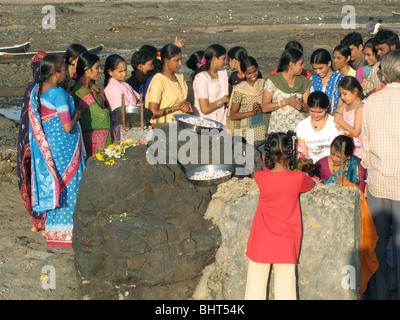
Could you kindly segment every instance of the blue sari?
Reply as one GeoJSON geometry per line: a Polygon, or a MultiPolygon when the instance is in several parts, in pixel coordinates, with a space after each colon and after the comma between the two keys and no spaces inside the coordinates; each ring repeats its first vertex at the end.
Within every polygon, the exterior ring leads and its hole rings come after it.
{"type": "Polygon", "coordinates": [[[344,76],[345,75],[337,72],[333,72],[328,81],[325,91],[323,91],[322,81],[321,77],[317,75],[312,75],[311,79],[313,83],[313,90],[316,91],[322,91],[328,96],[330,103],[330,107],[328,112],[331,114],[337,109],[338,103],[340,99],[340,94],[338,88],[338,83],[344,76]]]}
{"type": "Polygon", "coordinates": [[[47,244],[53,246],[72,246],[73,214],[77,198],[78,188],[85,166],[82,149],[82,142],[79,124],[68,134],[63,128],[63,124],[70,122],[75,112],[75,106],[72,97],[61,88],[50,87],[41,97],[41,107],[39,112],[37,101],[38,85],[36,85],[32,91],[28,109],[29,117],[29,139],[31,147],[32,167],[31,197],[32,209],[37,212],[46,212],[45,232],[47,244]]]}

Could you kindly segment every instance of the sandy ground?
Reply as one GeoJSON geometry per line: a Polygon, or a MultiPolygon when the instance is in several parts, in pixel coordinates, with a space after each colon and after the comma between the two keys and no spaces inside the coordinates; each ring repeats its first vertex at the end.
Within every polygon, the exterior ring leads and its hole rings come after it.
{"type": "MultiPolygon", "coordinates": [[[[31,51],[44,50],[65,50],[70,43],[80,43],[89,48],[103,43],[105,53],[121,51],[128,62],[134,50],[147,43],[159,47],[174,40],[175,36],[187,39],[183,53],[184,63],[192,52],[202,49],[213,43],[222,44],[228,49],[236,45],[242,45],[257,59],[264,75],[275,68],[280,54],[287,41],[296,39],[302,43],[305,50],[306,66],[309,70],[308,60],[313,50],[323,47],[331,51],[350,30],[342,28],[341,22],[346,13],[342,13],[343,6],[350,3],[338,1],[184,1],[177,2],[135,1],[51,1],[56,10],[56,29],[42,29],[42,19],[47,15],[41,11],[46,1],[0,1],[0,46],[9,46],[31,41],[31,51]]],[[[30,220],[20,198],[17,182],[15,156],[17,131],[16,125],[0,118],[0,138],[1,166],[12,168],[0,176],[0,299],[5,300],[50,300],[76,300],[77,285],[73,261],[73,249],[48,247],[41,235],[30,231],[30,220]],[[56,271],[56,289],[44,289],[40,278],[44,266],[53,266],[56,271]]],[[[27,83],[31,81],[32,75],[28,62],[17,64],[0,64],[0,108],[19,105],[27,83]]],[[[400,19],[392,16],[392,11],[400,11],[397,2],[356,1],[352,3],[356,13],[357,29],[367,40],[370,36],[363,29],[372,12],[376,20],[382,18],[385,26],[398,31],[400,19]]]]}

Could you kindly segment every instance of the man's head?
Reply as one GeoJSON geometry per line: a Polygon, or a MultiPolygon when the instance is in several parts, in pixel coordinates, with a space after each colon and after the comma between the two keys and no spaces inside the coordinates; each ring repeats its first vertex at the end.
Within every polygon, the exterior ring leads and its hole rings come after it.
{"type": "Polygon", "coordinates": [[[383,76],[384,76],[387,83],[398,82],[400,82],[400,50],[392,50],[386,54],[382,57],[380,67],[381,65],[381,72],[383,76]]]}
{"type": "Polygon", "coordinates": [[[375,48],[376,48],[378,57],[380,59],[387,53],[393,50],[398,49],[400,48],[400,44],[399,37],[396,33],[390,30],[386,29],[382,30],[380,30],[375,36],[373,39],[375,48]]]}
{"type": "Polygon", "coordinates": [[[351,50],[351,61],[354,61],[358,59],[363,52],[363,40],[361,34],[358,32],[351,32],[344,37],[340,44],[343,45],[347,45],[351,50]]]}

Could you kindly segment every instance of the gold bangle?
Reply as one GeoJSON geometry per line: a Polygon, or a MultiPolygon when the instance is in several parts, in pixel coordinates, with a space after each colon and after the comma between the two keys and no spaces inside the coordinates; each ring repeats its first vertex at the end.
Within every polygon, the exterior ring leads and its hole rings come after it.
{"type": "Polygon", "coordinates": [[[223,104],[222,99],[221,98],[220,101],[219,99],[216,103],[218,108],[219,107],[223,104]]]}

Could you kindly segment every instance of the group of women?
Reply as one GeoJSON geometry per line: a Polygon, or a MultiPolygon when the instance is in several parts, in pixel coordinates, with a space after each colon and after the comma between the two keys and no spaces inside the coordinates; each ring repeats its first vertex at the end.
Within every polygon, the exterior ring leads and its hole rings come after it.
{"type": "MultiPolygon", "coordinates": [[[[228,51],[219,44],[212,44],[204,50],[194,52],[185,64],[193,71],[188,82],[179,71],[183,64],[180,41],[163,46],[160,50],[147,45],[135,52],[131,61],[135,72],[127,79],[127,64],[123,57],[114,54],[107,57],[104,67],[104,90],[100,89],[96,83],[102,73],[99,57],[78,44],[72,44],[67,49],[64,58],[40,52],[31,61],[36,78],[28,87],[25,95],[20,128],[19,171],[21,195],[32,218],[32,230],[43,230],[49,245],[72,245],[72,217],[79,185],[86,159],[101,149],[120,139],[120,125],[112,118],[112,111],[121,106],[123,102],[127,105],[137,105],[141,103],[152,113],[151,126],[161,126],[169,123],[175,114],[183,113],[197,115],[218,121],[233,134],[240,134],[262,152],[267,133],[296,131],[300,153],[312,159],[316,166],[317,173],[323,181],[332,181],[339,168],[337,157],[341,147],[336,139],[347,142],[345,176],[364,189],[364,172],[360,164],[360,139],[363,93],[363,81],[370,70],[367,66],[360,70],[351,69],[348,47],[338,46],[332,51],[333,56],[325,49],[318,49],[313,52],[310,60],[314,73],[304,69],[303,47],[298,41],[291,41],[287,44],[279,60],[278,67],[264,79],[260,72],[256,59],[248,54],[245,48],[237,45],[228,51]],[[225,67],[227,59],[232,72],[229,77],[225,67]],[[346,132],[348,136],[338,136],[346,132]]],[[[372,56],[375,50],[367,43],[364,50],[366,57],[372,56]]],[[[373,59],[366,59],[371,65],[373,59]]]]}

